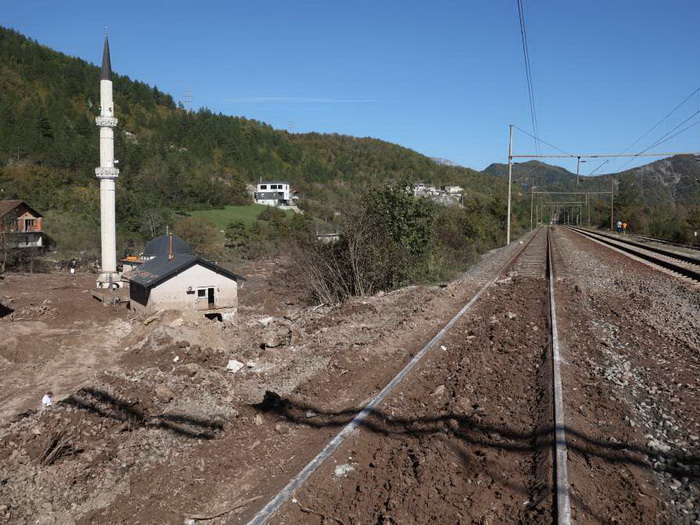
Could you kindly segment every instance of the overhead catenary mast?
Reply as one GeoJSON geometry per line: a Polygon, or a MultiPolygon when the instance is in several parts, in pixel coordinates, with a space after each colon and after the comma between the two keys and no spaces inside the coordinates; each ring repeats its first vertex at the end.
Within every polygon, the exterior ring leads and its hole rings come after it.
{"type": "Polygon", "coordinates": [[[101,272],[97,282],[97,287],[109,287],[113,285],[121,286],[121,278],[117,272],[116,249],[115,190],[119,170],[115,167],[114,152],[114,129],[119,121],[114,117],[112,74],[108,38],[105,38],[100,80],[100,115],[95,119],[100,131],[100,166],[94,170],[100,181],[101,239],[101,272]]]}

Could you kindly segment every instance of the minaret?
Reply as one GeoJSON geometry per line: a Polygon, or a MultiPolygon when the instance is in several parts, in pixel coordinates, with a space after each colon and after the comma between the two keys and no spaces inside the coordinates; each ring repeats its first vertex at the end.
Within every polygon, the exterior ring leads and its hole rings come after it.
{"type": "Polygon", "coordinates": [[[119,121],[114,116],[111,62],[110,57],[108,40],[105,36],[103,56],[100,80],[100,116],[96,117],[96,123],[100,130],[100,165],[95,171],[96,175],[100,180],[101,239],[101,273],[97,281],[97,287],[108,287],[111,283],[121,286],[121,278],[117,272],[116,257],[115,184],[120,171],[115,167],[114,152],[114,129],[119,121]]]}

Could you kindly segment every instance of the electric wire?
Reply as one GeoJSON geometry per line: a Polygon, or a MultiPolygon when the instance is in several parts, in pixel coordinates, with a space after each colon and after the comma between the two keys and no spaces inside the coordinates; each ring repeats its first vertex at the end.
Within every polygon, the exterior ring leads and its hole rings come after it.
{"type": "Polygon", "coordinates": [[[647,136],[659,126],[697,93],[700,92],[700,88],[697,88],[672,110],[666,115],[661,119],[645,133],[636,140],[629,146],[620,153],[624,154],[631,149],[643,139],[647,136]]]}
{"type": "MultiPolygon", "coordinates": [[[[535,138],[539,136],[538,124],[536,110],[534,91],[534,87],[532,79],[532,75],[528,41],[527,37],[522,0],[517,0],[520,29],[524,60],[529,103],[531,116],[531,121],[535,138]]],[[[535,147],[539,155],[539,144],[535,141],[535,147]]]]}
{"type": "Polygon", "coordinates": [[[629,159],[620,169],[621,171],[640,155],[644,154],[649,150],[670,140],[699,124],[700,124],[700,120],[689,125],[677,132],[673,133],[677,129],[691,120],[700,113],[700,111],[697,111],[669,131],[652,144],[629,159]]]}
{"type": "Polygon", "coordinates": [[[608,160],[605,160],[586,176],[590,176],[592,175],[601,168],[601,167],[611,161],[608,160]]]}
{"type": "Polygon", "coordinates": [[[661,137],[653,144],[638,154],[644,153],[650,149],[659,145],[671,139],[698,124],[698,122],[690,125],[678,132],[670,136],[667,136],[672,133],[681,126],[685,124],[700,113],[700,109],[690,116],[676,126],[671,130],[661,137]]]}
{"type": "Polygon", "coordinates": [[[577,155],[571,153],[563,150],[544,140],[515,125],[514,124],[514,128],[526,134],[534,139],[539,143],[540,142],[558,151],[563,154],[571,156],[571,157],[576,159],[577,155]]]}
{"type": "MultiPolygon", "coordinates": [[[[685,128],[679,132],[671,135],[674,131],[700,113],[700,108],[694,112],[694,113],[672,129],[668,131],[653,143],[632,157],[618,169],[621,171],[628,165],[635,160],[637,156],[675,137],[693,127],[698,123],[693,124],[685,128]]],[[[677,105],[644,134],[622,152],[623,154],[630,150],[644,138],[656,129],[694,96],[700,92],[700,88],[697,88],[681,102],[677,105]]]]}

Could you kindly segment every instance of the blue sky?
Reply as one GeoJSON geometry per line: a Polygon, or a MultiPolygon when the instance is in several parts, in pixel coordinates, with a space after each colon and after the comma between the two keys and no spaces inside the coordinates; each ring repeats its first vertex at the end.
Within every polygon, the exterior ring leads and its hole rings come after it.
{"type": "MultiPolygon", "coordinates": [[[[204,106],[218,112],[261,120],[276,128],[302,132],[312,131],[374,137],[409,147],[429,156],[444,157],[477,170],[507,159],[509,123],[532,133],[516,0],[351,0],[343,2],[332,0],[192,0],[99,2],[83,0],[1,0],[0,25],[10,27],[58,51],[99,64],[104,30],[108,26],[114,71],[159,87],[180,101],[189,89],[193,108],[204,106]]],[[[700,121],[700,93],[695,95],[633,148],[629,147],[700,85],[700,3],[696,0],[591,0],[585,1],[523,0],[540,138],[571,154],[639,152],[695,114],[685,125],[700,121]]],[[[700,124],[651,151],[700,152],[700,124]]],[[[514,137],[514,154],[536,153],[534,141],[518,130],[514,137]]],[[[612,160],[597,173],[632,167],[656,159],[612,160]]],[[[576,160],[551,160],[575,172],[576,160]]],[[[588,161],[580,170],[589,174],[601,161],[588,161]]],[[[544,145],[540,153],[557,153],[544,145]]]]}

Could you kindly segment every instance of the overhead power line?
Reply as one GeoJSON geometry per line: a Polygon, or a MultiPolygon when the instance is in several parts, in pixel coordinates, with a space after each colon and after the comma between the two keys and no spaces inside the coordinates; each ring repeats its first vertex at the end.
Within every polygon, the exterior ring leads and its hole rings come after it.
{"type": "Polygon", "coordinates": [[[655,147],[669,140],[698,124],[697,122],[688,126],[684,128],[680,131],[671,135],[669,135],[686,123],[691,120],[700,113],[700,110],[698,110],[679,124],[665,134],[650,146],[645,149],[639,153],[643,153],[654,147],[655,147]]]}
{"type": "Polygon", "coordinates": [[[587,175],[590,176],[591,176],[596,172],[603,166],[609,162],[609,159],[604,161],[599,165],[592,171],[587,175]]]}
{"type": "Polygon", "coordinates": [[[696,94],[700,92],[700,88],[697,88],[681,102],[677,106],[661,119],[645,133],[636,140],[621,153],[625,153],[631,149],[643,139],[647,136],[652,132],[681,107],[696,94]]]}
{"type": "MultiPolygon", "coordinates": [[[[676,130],[690,121],[700,113],[700,109],[697,109],[694,113],[656,140],[650,145],[639,152],[640,155],[659,145],[664,143],[681,134],[700,123],[696,122],[687,126],[674,134],[676,130]]],[[[631,145],[622,152],[627,152],[656,129],[684,105],[694,96],[700,92],[700,88],[697,88],[646,132],[631,145]]],[[[635,159],[633,157],[619,168],[620,172],[635,159]]]]}
{"type": "MultiPolygon", "coordinates": [[[[539,137],[538,125],[536,111],[534,91],[532,76],[528,42],[523,9],[522,0],[517,0],[521,38],[522,44],[527,85],[529,102],[533,132],[535,138],[539,137]]],[[[539,153],[539,145],[536,141],[535,146],[539,153]]]]}
{"type": "MultiPolygon", "coordinates": [[[[522,129],[514,125],[514,128],[526,134],[535,139],[536,143],[537,144],[541,143],[546,145],[568,156],[575,157],[578,155],[572,154],[563,150],[552,144],[543,140],[537,136],[534,135],[525,130],[522,129]]],[[[539,155],[539,147],[537,148],[538,153],[539,155]]]]}

